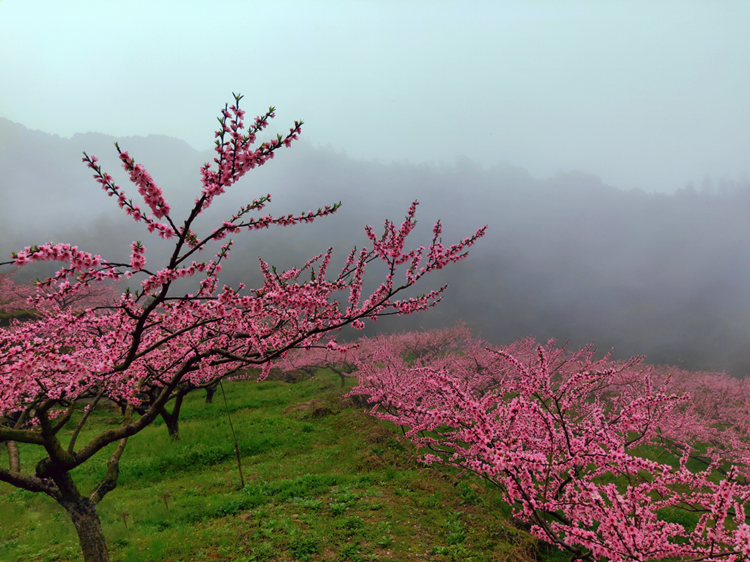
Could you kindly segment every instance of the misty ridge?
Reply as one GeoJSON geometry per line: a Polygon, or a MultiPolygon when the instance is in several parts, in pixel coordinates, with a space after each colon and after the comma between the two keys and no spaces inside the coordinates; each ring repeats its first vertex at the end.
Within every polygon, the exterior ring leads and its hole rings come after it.
{"type": "MultiPolygon", "coordinates": [[[[364,333],[445,327],[463,318],[479,337],[500,345],[531,334],[541,342],[553,337],[574,347],[592,342],[602,353],[614,348],[617,359],[645,353],[648,362],[674,364],[694,370],[727,371],[738,377],[750,373],[750,261],[746,253],[750,232],[750,182],[687,187],[669,195],[620,190],[580,171],[537,180],[520,167],[502,166],[486,170],[464,158],[453,165],[382,164],[348,158],[341,150],[315,147],[303,140],[277,152],[275,159],[251,173],[217,200],[198,226],[210,227],[261,195],[271,193],[272,201],[263,212],[274,216],[305,211],[342,201],[344,206],[333,216],[305,225],[234,235],[235,246],[219,279],[232,287],[243,281],[250,287],[261,285],[258,256],[281,269],[299,265],[333,245],[335,267],[341,265],[352,246],[369,245],[362,226],[370,223],[377,233],[386,217],[400,224],[412,200],[419,200],[417,229],[407,243],[408,247],[429,244],[433,222],[442,218],[444,244],[453,244],[488,223],[488,233],[471,251],[468,259],[426,278],[417,287],[417,295],[446,283],[450,285],[442,303],[428,313],[369,322],[364,333]]],[[[175,222],[180,222],[200,191],[199,167],[214,158],[213,150],[197,151],[181,140],[162,136],[116,138],[97,133],[77,134],[69,139],[34,131],[0,117],[0,251],[4,257],[26,245],[65,241],[114,261],[128,262],[132,240],[141,240],[146,247],[147,268],[162,259],[166,245],[119,209],[114,199],[107,197],[81,159],[83,151],[98,157],[101,165],[139,206],[145,205],[119,164],[114,142],[147,168],[172,205],[175,222]]],[[[55,268],[53,263],[18,271],[18,281],[49,275],[55,268]]],[[[285,123],[272,123],[268,131],[284,130],[285,123]]],[[[204,252],[200,259],[209,260],[214,252],[204,252]]],[[[379,280],[377,267],[368,276],[379,280]]],[[[345,337],[361,335],[350,328],[345,337]]]]}

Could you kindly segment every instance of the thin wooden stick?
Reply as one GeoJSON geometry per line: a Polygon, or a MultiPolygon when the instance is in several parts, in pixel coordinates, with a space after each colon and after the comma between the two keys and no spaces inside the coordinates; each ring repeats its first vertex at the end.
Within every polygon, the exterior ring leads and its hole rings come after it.
{"type": "Polygon", "coordinates": [[[222,381],[220,381],[220,385],[224,399],[226,411],[234,441],[234,445],[236,454],[237,462],[240,478],[241,484],[241,488],[245,488],[244,479],[242,469],[240,452],[236,436],[231,419],[225,392],[224,390],[222,381]]]}

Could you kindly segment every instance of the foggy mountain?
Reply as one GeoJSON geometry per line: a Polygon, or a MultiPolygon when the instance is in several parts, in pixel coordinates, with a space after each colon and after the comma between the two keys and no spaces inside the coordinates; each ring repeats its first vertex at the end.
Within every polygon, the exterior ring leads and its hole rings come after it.
{"type": "MultiPolygon", "coordinates": [[[[342,200],[341,211],[316,223],[233,236],[236,244],[221,278],[225,284],[259,284],[258,256],[281,268],[299,265],[333,244],[339,266],[352,246],[368,244],[362,228],[366,223],[380,229],[385,218],[401,223],[411,201],[419,199],[418,226],[409,245],[429,244],[433,222],[440,218],[444,224],[443,242],[450,245],[488,223],[488,233],[472,250],[468,259],[427,278],[416,287],[418,293],[450,283],[445,299],[436,309],[412,317],[386,318],[368,326],[367,332],[448,326],[462,318],[484,339],[501,344],[531,334],[541,341],[553,337],[576,346],[591,342],[604,352],[614,347],[617,358],[646,353],[648,362],[678,364],[689,369],[726,370],[738,377],[750,372],[750,259],[746,249],[750,234],[750,183],[725,183],[684,188],[671,195],[620,190],[580,171],[537,180],[518,167],[506,166],[486,170],[465,159],[453,165],[387,165],[349,158],[342,152],[300,141],[278,152],[274,160],[252,172],[217,201],[200,223],[209,228],[261,194],[273,195],[267,211],[274,216],[316,209],[342,200]]],[[[81,161],[82,151],[92,154],[138,204],[144,205],[121,169],[113,141],[147,168],[174,208],[172,215],[178,221],[200,191],[199,166],[213,158],[213,151],[198,152],[182,141],[162,136],[116,138],[97,133],[79,134],[67,139],[33,130],[0,118],[0,251],[4,257],[26,245],[50,241],[69,242],[113,260],[128,261],[130,241],[143,240],[150,263],[155,264],[167,246],[118,209],[115,201],[105,195],[81,161]]],[[[17,274],[19,281],[50,273],[54,268],[40,266],[17,274]]],[[[376,268],[368,275],[373,282],[380,278],[376,268]]]]}

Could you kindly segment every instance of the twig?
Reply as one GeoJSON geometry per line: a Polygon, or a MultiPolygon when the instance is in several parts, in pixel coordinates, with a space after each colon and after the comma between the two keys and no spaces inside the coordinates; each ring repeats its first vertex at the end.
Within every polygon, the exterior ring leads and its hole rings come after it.
{"type": "Polygon", "coordinates": [[[237,439],[233,427],[226,397],[222,381],[218,384],[220,385],[222,392],[224,398],[227,415],[229,421],[230,427],[234,441],[234,445],[236,454],[238,468],[241,484],[241,488],[245,487],[243,474],[242,469],[240,452],[237,439]]]}

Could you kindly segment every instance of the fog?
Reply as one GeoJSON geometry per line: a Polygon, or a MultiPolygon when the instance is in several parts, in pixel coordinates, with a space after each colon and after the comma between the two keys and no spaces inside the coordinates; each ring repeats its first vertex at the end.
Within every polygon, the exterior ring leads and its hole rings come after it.
{"type": "MultiPolygon", "coordinates": [[[[425,280],[418,293],[450,283],[444,302],[426,314],[381,320],[367,331],[448,326],[462,318],[482,337],[499,344],[530,335],[615,350],[617,358],[646,353],[648,361],[745,376],[750,370],[750,260],[747,253],[750,203],[750,72],[750,4],[738,2],[461,2],[337,1],[252,3],[233,0],[108,3],[3,0],[0,9],[0,255],[46,241],[67,241],[116,261],[127,261],[131,240],[143,240],[150,264],[158,263],[168,246],[125,216],[97,185],[81,161],[82,150],[95,155],[132,198],[138,195],[118,166],[114,141],[145,165],[167,195],[178,221],[200,190],[198,168],[211,159],[216,117],[233,92],[242,92],[249,118],[274,104],[279,110],[267,133],[285,133],[294,119],[305,119],[302,139],[231,189],[200,221],[208,229],[257,196],[272,193],[271,215],[299,212],[342,201],[341,211],[314,224],[239,235],[222,282],[259,284],[258,256],[280,267],[298,266],[333,244],[339,264],[352,246],[366,244],[363,225],[381,226],[385,217],[400,222],[414,198],[420,201],[413,244],[428,244],[433,221],[442,219],[446,244],[469,235],[485,223],[490,228],[468,259],[425,280]]],[[[18,272],[20,281],[50,274],[50,264],[18,272]]]]}
{"type": "Polygon", "coordinates": [[[691,182],[750,179],[750,73],[746,72],[750,54],[750,2],[700,2],[632,0],[627,2],[522,0],[511,1],[341,0],[246,2],[235,0],[134,0],[125,3],[88,0],[2,0],[0,10],[0,117],[67,138],[76,133],[97,132],[118,136],[160,134],[180,138],[199,150],[211,148],[217,112],[235,91],[246,95],[245,108],[254,116],[274,104],[282,124],[304,118],[306,138],[316,145],[335,147],[358,159],[452,165],[465,156],[487,169],[502,164],[521,166],[538,179],[578,169],[596,175],[617,188],[671,193],[691,182]]]}
{"type": "MultiPolygon", "coordinates": [[[[593,175],[575,171],[537,180],[520,167],[502,166],[486,169],[467,159],[452,165],[383,164],[355,159],[301,140],[234,186],[201,221],[205,229],[259,195],[273,194],[269,212],[274,215],[305,211],[342,200],[341,211],[314,224],[233,235],[236,245],[222,275],[223,283],[259,285],[258,256],[281,268],[297,266],[333,244],[338,265],[353,246],[366,244],[363,225],[380,226],[385,217],[401,222],[412,199],[420,200],[413,244],[427,244],[434,220],[443,219],[445,243],[453,243],[486,223],[490,229],[466,260],[422,281],[419,292],[449,283],[446,299],[435,309],[416,316],[382,319],[367,331],[443,327],[463,318],[481,337],[500,344],[531,334],[543,341],[552,336],[576,346],[591,342],[604,352],[614,347],[617,358],[646,353],[648,361],[705,370],[725,370],[742,377],[750,370],[750,266],[746,248],[750,233],[750,182],[727,182],[682,188],[671,195],[619,190],[593,175]]],[[[0,119],[0,176],[4,181],[0,235],[6,252],[49,240],[70,242],[115,261],[128,261],[130,241],[143,240],[151,264],[157,263],[168,245],[125,216],[97,185],[79,158],[82,150],[95,154],[130,195],[137,195],[117,163],[113,136],[86,134],[63,139],[0,119]]],[[[163,136],[119,138],[121,147],[147,166],[173,206],[175,219],[190,206],[200,188],[198,168],[213,155],[195,150],[183,141],[163,136]]],[[[18,273],[21,280],[51,272],[50,264],[18,273]]],[[[369,275],[374,282],[380,273],[375,268],[369,275]]]]}

